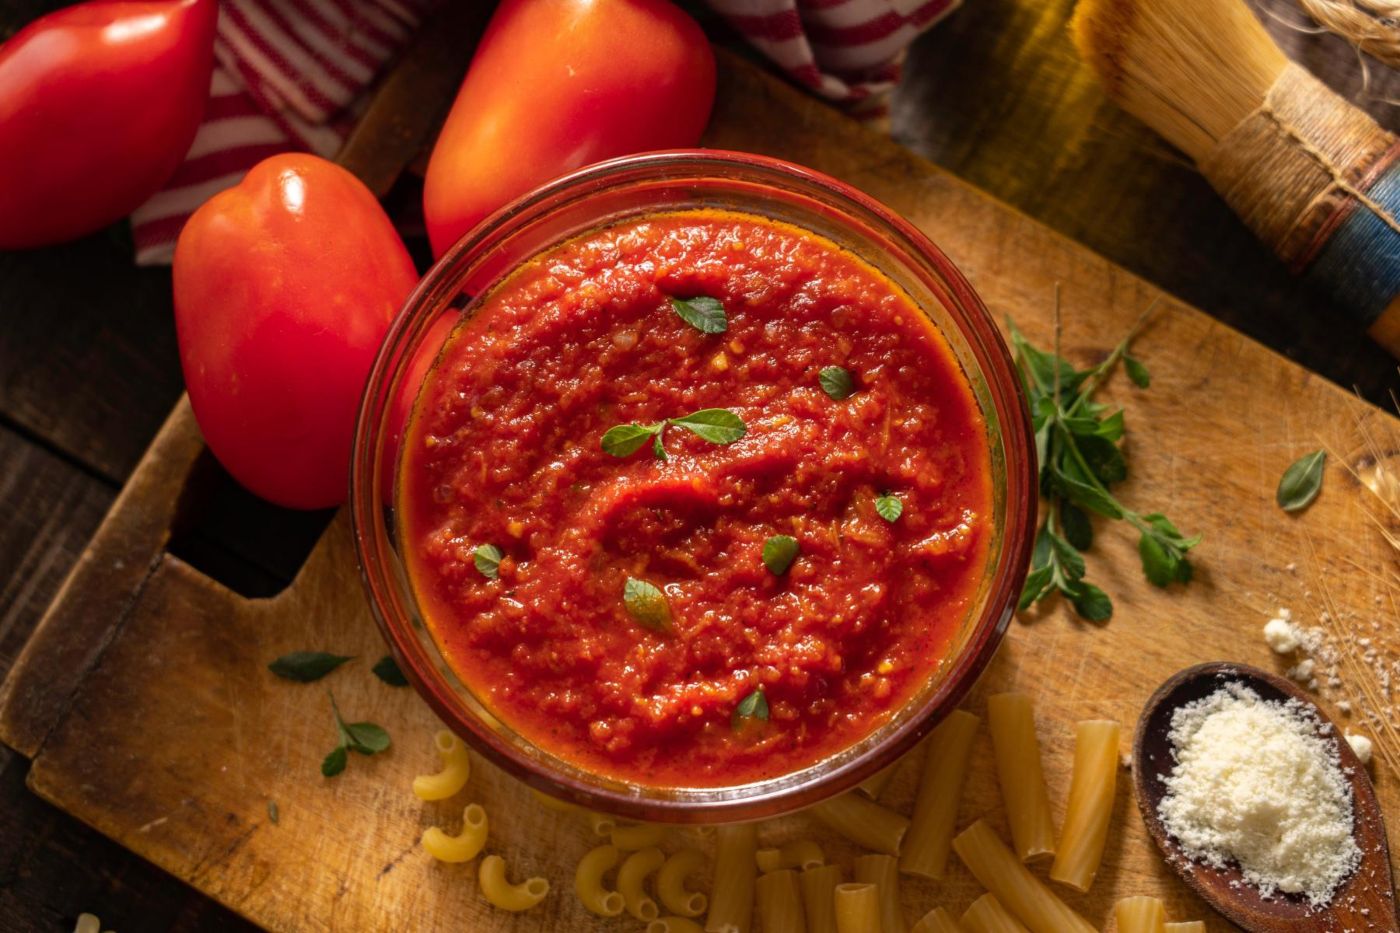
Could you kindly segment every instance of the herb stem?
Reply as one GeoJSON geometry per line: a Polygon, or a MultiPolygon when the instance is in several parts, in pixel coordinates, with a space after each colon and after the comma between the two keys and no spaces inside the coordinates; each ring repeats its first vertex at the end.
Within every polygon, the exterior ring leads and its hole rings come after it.
{"type": "MultiPolygon", "coordinates": [[[[1114,348],[1106,359],[1092,370],[1084,382],[1077,397],[1066,412],[1067,416],[1072,416],[1086,403],[1109,373],[1130,347],[1132,342],[1140,333],[1145,326],[1149,317],[1161,302],[1160,296],[1155,298],[1139,316],[1126,335],[1114,348]]],[[[1058,357],[1058,346],[1055,353],[1058,357]]]]}

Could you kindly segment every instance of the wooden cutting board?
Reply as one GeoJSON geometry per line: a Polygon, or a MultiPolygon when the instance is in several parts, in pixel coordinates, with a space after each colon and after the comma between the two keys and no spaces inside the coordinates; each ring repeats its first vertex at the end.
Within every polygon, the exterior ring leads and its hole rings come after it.
{"type": "MultiPolygon", "coordinates": [[[[435,767],[433,718],[411,690],[387,687],[368,671],[384,649],[360,591],[345,512],[336,517],[292,586],[274,599],[244,600],[165,551],[166,544],[213,466],[183,401],[171,416],[0,691],[0,738],[34,761],[28,781],[36,793],[260,924],[275,930],[620,930],[640,927],[631,920],[602,921],[582,911],[572,893],[572,866],[595,841],[581,821],[543,809],[518,784],[478,759],[468,791],[453,802],[423,805],[408,793],[412,776],[435,767]],[[495,912],[477,895],[474,864],[436,865],[416,845],[427,825],[457,826],[466,802],[485,804],[491,819],[490,850],[507,856],[513,878],[542,873],[554,887],[544,906],[519,916],[495,912]],[[394,748],[372,759],[354,756],[343,776],[326,781],[317,768],[334,741],[327,687],[350,719],[373,719],[391,730],[394,748]],[[267,673],[268,660],[295,649],[323,649],[359,658],[317,685],[292,685],[267,673]]],[[[1051,797],[1063,808],[1075,720],[1114,717],[1130,727],[1154,685],[1186,664],[1225,658],[1281,669],[1258,635],[1273,608],[1286,605],[1309,623],[1330,603],[1345,628],[1382,646],[1395,636],[1396,563],[1369,515],[1366,494],[1335,459],[1321,498],[1301,517],[1282,514],[1271,498],[1280,473],[1299,454],[1324,444],[1352,466],[1365,467],[1364,430],[1388,455],[1400,448],[1400,423],[1186,306],[1165,299],[1137,346],[1154,377],[1150,392],[1112,385],[1109,394],[1127,408],[1131,472],[1121,497],[1143,510],[1164,509],[1186,533],[1203,532],[1194,584],[1163,593],[1144,583],[1130,536],[1106,526],[1089,557],[1090,577],[1114,596],[1117,614],[1107,625],[1087,625],[1059,606],[1016,622],[968,706],[980,715],[986,693],[1015,687],[1035,696],[1051,797]]],[[[766,153],[810,165],[854,184],[910,218],[948,251],[999,318],[1009,314],[1037,342],[1049,340],[1053,287],[1063,286],[1065,352],[1081,363],[1100,358],[1158,294],[1152,287],[736,59],[725,57],[709,145],[766,153]]],[[[1096,925],[1106,924],[1114,899],[1136,893],[1165,897],[1171,919],[1207,918],[1215,930],[1227,927],[1168,872],[1143,831],[1123,773],[1104,869],[1088,897],[1061,892],[1096,925]]],[[[980,892],[958,865],[943,884],[906,879],[903,902],[910,921],[938,903],[960,912],[980,892]]],[[[985,730],[977,744],[959,825],[985,815],[1005,833],[985,730]]],[[[761,827],[763,844],[814,834],[847,869],[853,849],[798,814],[761,827]]],[[[1396,776],[1378,763],[1376,784],[1387,815],[1400,818],[1396,776]]],[[[905,767],[882,799],[907,812],[917,769],[905,767]]],[[[1331,696],[1362,706],[1357,677],[1331,696]]]]}

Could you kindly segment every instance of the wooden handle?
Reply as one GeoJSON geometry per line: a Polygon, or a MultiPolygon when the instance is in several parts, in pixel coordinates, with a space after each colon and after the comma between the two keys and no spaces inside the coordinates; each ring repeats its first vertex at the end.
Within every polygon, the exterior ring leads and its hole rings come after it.
{"type": "Polygon", "coordinates": [[[1380,315],[1370,326],[1367,331],[1370,337],[1394,357],[1400,361],[1400,295],[1397,295],[1380,315]]]}

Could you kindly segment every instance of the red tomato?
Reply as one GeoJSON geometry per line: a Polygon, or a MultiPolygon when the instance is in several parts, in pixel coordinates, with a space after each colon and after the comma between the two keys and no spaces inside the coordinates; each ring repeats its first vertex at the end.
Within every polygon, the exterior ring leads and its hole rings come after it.
{"type": "Polygon", "coordinates": [[[65,241],[95,231],[127,215],[159,189],[180,164],[199,126],[209,89],[217,8],[215,0],[181,0],[177,2],[108,2],[102,0],[65,8],[33,22],[0,47],[0,206],[0,249],[26,248],[65,241]]]}
{"type": "Polygon", "coordinates": [[[490,213],[543,182],[593,162],[642,151],[694,146],[705,127],[714,97],[716,63],[699,25],[666,0],[503,0],[487,28],[431,156],[425,184],[424,213],[434,252],[439,255],[490,213]]]}
{"type": "Polygon", "coordinates": [[[335,507],[346,500],[353,423],[365,380],[389,324],[419,278],[405,247],[372,193],[348,171],[315,156],[288,153],[264,160],[237,186],[213,197],[189,219],[177,242],[173,272],[176,324],[186,385],[197,420],[213,453],[241,484],[264,499],[295,508],[335,507]]]}

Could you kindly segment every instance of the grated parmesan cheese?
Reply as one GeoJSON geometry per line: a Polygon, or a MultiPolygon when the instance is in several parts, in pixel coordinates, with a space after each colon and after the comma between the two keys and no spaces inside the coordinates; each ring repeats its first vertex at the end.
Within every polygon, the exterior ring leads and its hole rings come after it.
{"type": "Polygon", "coordinates": [[[1373,743],[1369,737],[1359,734],[1347,733],[1344,737],[1363,765],[1368,765],[1372,759],[1373,751],[1373,743]]]}
{"type": "Polygon", "coordinates": [[[1314,905],[1324,904],[1359,863],[1361,854],[1352,834],[1354,804],[1335,749],[1325,736],[1330,729],[1303,703],[1264,701],[1256,692],[1238,683],[1226,683],[1213,694],[1175,710],[1169,736],[1177,766],[1163,780],[1168,792],[1157,808],[1164,825],[1190,858],[1217,867],[1236,862],[1246,880],[1267,897],[1279,891],[1304,895],[1314,905]]]}

